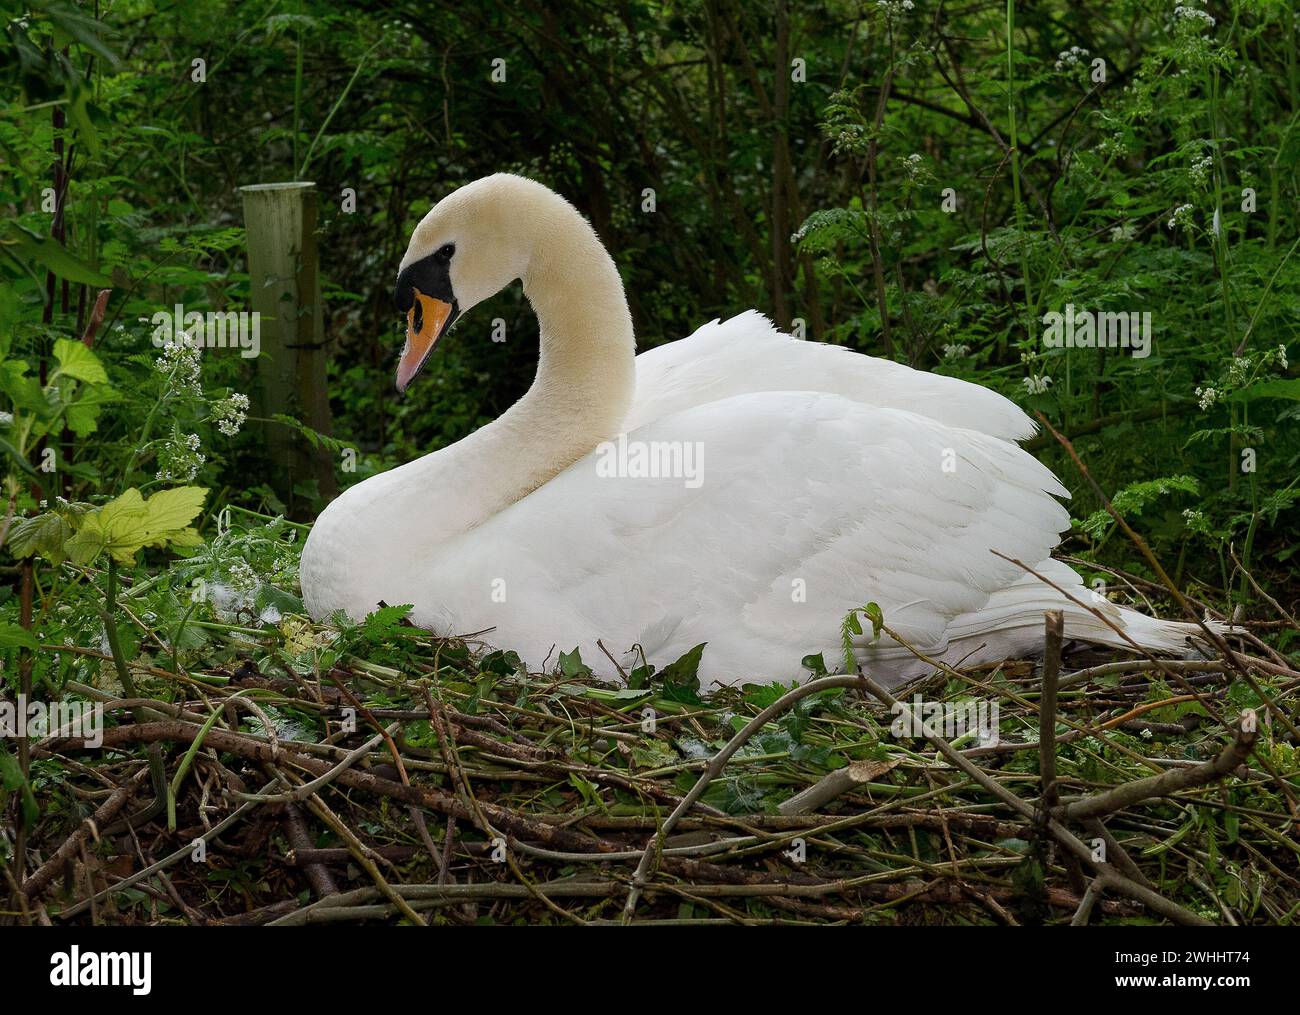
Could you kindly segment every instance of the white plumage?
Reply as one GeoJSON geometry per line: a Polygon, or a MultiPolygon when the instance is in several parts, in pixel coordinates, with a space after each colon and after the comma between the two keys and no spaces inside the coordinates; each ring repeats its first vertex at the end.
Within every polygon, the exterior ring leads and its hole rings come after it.
{"type": "MultiPolygon", "coordinates": [[[[567,202],[532,181],[500,174],[460,189],[433,209],[416,230],[402,268],[422,271],[434,251],[451,249],[448,282],[461,312],[519,276],[541,320],[542,350],[536,382],[510,412],[459,443],[352,487],[322,513],[304,549],[300,576],[308,608],[319,618],[339,608],[359,618],[382,601],[414,604],[413,622],[446,635],[474,633],[538,666],[577,646],[596,671],[615,675],[597,639],[628,667],[643,656],[660,667],[707,641],[699,675],[706,685],[802,678],[801,658],[820,652],[833,670],[841,658],[839,629],[846,612],[874,600],[891,628],[921,651],[948,661],[981,661],[1030,653],[1041,644],[1043,610],[1064,609],[1067,637],[1127,646],[1107,625],[992,550],[1030,565],[1154,650],[1183,651],[1192,626],[1153,620],[1093,598],[1072,570],[1049,556],[1070,522],[1057,498],[1069,495],[1051,472],[1015,444],[1036,428],[1012,402],[982,387],[781,334],[755,311],[705,325],[689,338],[634,356],[631,327],[617,271],[590,227],[567,202]],[[620,443],[625,451],[661,451],[681,468],[670,476],[609,475],[620,443]]],[[[929,668],[888,638],[874,643],[857,638],[854,655],[875,677],[892,686],[929,668]]],[[[422,362],[409,362],[421,339],[412,332],[403,364],[410,376],[422,362]]]]}

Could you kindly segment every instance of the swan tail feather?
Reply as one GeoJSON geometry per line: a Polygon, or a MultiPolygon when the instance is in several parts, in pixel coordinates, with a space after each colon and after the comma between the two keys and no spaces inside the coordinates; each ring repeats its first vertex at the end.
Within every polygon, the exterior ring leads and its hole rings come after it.
{"type": "MultiPolygon", "coordinates": [[[[1200,624],[1164,620],[1112,603],[1097,591],[1087,588],[1073,570],[1059,561],[1047,560],[1033,569],[1052,584],[1030,574],[993,594],[983,609],[954,620],[948,630],[951,645],[944,659],[950,661],[972,651],[980,661],[1042,653],[1044,612],[1059,609],[1063,614],[1065,639],[1133,651],[1137,646],[1148,651],[1187,657],[1201,656],[1210,641],[1200,624]]],[[[1220,622],[1206,620],[1205,625],[1220,636],[1230,632],[1230,627],[1220,622]]]]}

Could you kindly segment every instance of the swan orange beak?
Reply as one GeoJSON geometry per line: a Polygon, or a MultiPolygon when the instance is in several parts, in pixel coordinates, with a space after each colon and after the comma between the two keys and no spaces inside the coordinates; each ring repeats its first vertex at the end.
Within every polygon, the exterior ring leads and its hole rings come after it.
{"type": "Polygon", "coordinates": [[[396,374],[396,388],[402,393],[419,372],[453,316],[453,304],[425,295],[415,288],[414,293],[415,300],[408,312],[408,326],[406,330],[406,340],[396,374]]]}

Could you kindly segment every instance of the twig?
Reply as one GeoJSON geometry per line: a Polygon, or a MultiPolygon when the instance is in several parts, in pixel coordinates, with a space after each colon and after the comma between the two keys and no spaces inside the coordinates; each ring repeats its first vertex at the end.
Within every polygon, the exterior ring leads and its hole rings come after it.
{"type": "Polygon", "coordinates": [[[1096,796],[1066,804],[1056,809],[1056,816],[1065,819],[1077,820],[1100,816],[1121,810],[1143,800],[1170,795],[1181,790],[1195,788],[1221,778],[1231,773],[1246,761],[1254,747],[1258,737],[1258,728],[1255,713],[1249,709],[1242,713],[1235,740],[1226,746],[1213,761],[1190,767],[1177,768],[1155,776],[1123,784],[1096,796]]]}

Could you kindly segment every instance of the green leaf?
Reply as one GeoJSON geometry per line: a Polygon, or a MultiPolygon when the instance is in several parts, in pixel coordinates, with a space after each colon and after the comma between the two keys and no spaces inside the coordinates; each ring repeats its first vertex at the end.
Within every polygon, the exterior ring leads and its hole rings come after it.
{"type": "Polygon", "coordinates": [[[1229,398],[1233,401],[1245,401],[1255,398],[1276,398],[1300,401],[1300,378],[1294,379],[1274,379],[1236,391],[1229,398]]]}
{"type": "Polygon", "coordinates": [[[67,339],[58,339],[54,344],[54,355],[59,364],[55,376],[64,375],[73,377],[91,384],[107,383],[108,377],[105,369],[95,353],[80,342],[67,339]]]}
{"type": "Polygon", "coordinates": [[[30,631],[20,626],[11,624],[0,624],[0,648],[16,648],[20,647],[34,649],[40,649],[40,643],[30,631]]]}
{"type": "Polygon", "coordinates": [[[701,700],[698,695],[700,688],[698,669],[702,655],[707,643],[700,643],[689,650],[678,659],[664,668],[658,677],[663,683],[663,696],[669,700],[692,704],[700,704],[701,700]]]}
{"type": "Polygon", "coordinates": [[[28,828],[35,824],[39,815],[39,808],[29,783],[24,775],[16,758],[0,747],[0,787],[7,791],[20,790],[23,821],[28,828]]]}
{"type": "Polygon", "coordinates": [[[182,529],[190,524],[200,513],[208,492],[206,488],[194,487],[179,487],[157,492],[147,501],[147,524],[152,532],[161,532],[182,529]]]}
{"type": "Polygon", "coordinates": [[[24,558],[37,553],[53,563],[60,563],[66,558],[65,545],[71,534],[71,528],[62,516],[53,511],[39,515],[14,521],[5,546],[16,558],[24,558]]]}
{"type": "Polygon", "coordinates": [[[0,451],[8,457],[17,465],[20,470],[33,477],[37,477],[37,473],[24,456],[20,455],[17,449],[8,440],[0,439],[0,451]]]}
{"type": "Polygon", "coordinates": [[[698,669],[706,643],[700,643],[689,650],[678,659],[664,668],[660,676],[663,681],[682,684],[694,681],[698,687],[698,669]]]}
{"type": "Polygon", "coordinates": [[[48,416],[52,409],[38,380],[26,374],[27,362],[19,360],[9,360],[0,365],[0,389],[14,402],[14,409],[30,411],[41,417],[48,416]]]}
{"type": "Polygon", "coordinates": [[[591,668],[582,661],[579,650],[576,646],[570,653],[561,652],[559,656],[559,667],[563,676],[570,679],[588,677],[592,672],[591,668]]]}
{"type": "Polygon", "coordinates": [[[106,385],[99,385],[92,388],[82,388],[79,397],[65,407],[65,418],[69,428],[77,435],[83,437],[93,434],[97,429],[102,406],[119,400],[118,392],[106,385]]]}
{"type": "Polygon", "coordinates": [[[68,252],[64,247],[51,237],[37,237],[21,229],[14,232],[18,248],[25,256],[41,265],[54,274],[71,282],[84,284],[101,288],[110,288],[114,285],[108,277],[96,271],[68,252]]]}
{"type": "Polygon", "coordinates": [[[201,512],[207,489],[198,487],[180,487],[155,493],[146,503],[137,489],[132,488],[99,509],[82,517],[76,534],[65,546],[74,563],[85,566],[95,559],[106,550],[121,564],[131,564],[139,550],[149,546],[191,547],[201,544],[199,533],[188,525],[201,512]]]}

